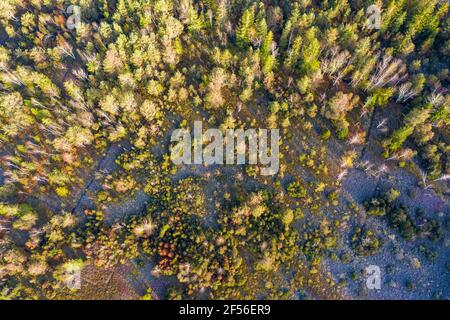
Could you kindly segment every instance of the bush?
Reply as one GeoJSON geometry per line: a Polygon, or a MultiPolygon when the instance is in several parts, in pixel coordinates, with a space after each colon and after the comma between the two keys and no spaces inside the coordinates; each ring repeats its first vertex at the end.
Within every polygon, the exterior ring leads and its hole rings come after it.
{"type": "Polygon", "coordinates": [[[412,220],[408,214],[405,208],[401,207],[389,211],[387,216],[390,224],[392,227],[399,231],[402,237],[408,240],[410,240],[416,236],[417,230],[412,220]]]}
{"type": "Polygon", "coordinates": [[[355,253],[359,256],[369,256],[375,254],[380,250],[382,246],[382,242],[381,238],[376,235],[374,231],[360,228],[356,228],[351,240],[352,247],[355,253]]]}
{"type": "Polygon", "coordinates": [[[386,193],[387,201],[389,202],[393,202],[402,194],[396,189],[392,188],[386,193]]]}
{"type": "Polygon", "coordinates": [[[365,203],[366,209],[367,209],[367,213],[371,216],[382,216],[386,215],[387,205],[384,199],[380,198],[374,198],[369,201],[370,202],[365,203]]]}
{"type": "Polygon", "coordinates": [[[295,181],[295,182],[290,183],[287,187],[288,194],[290,197],[297,198],[304,198],[307,196],[307,192],[306,188],[303,187],[300,182],[295,181]]]}

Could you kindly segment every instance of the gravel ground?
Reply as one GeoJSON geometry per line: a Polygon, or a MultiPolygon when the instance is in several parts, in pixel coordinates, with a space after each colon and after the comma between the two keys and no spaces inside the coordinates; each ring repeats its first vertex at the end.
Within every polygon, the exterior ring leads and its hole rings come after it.
{"type": "Polygon", "coordinates": [[[111,205],[107,206],[105,211],[106,213],[106,223],[111,224],[116,221],[119,221],[130,215],[137,214],[143,212],[148,204],[149,204],[151,200],[151,196],[142,191],[137,191],[134,197],[111,205]]]}
{"type": "MultiPolygon", "coordinates": [[[[347,289],[351,297],[358,299],[434,299],[438,298],[449,299],[450,289],[450,272],[447,266],[449,262],[450,252],[448,247],[449,241],[449,232],[445,231],[444,238],[435,243],[424,239],[418,239],[410,241],[404,240],[393,230],[388,225],[386,219],[367,216],[361,211],[359,219],[352,219],[349,226],[341,236],[343,240],[342,247],[346,252],[351,252],[349,241],[353,227],[358,226],[364,223],[372,229],[377,231],[383,238],[384,246],[379,254],[364,258],[353,256],[353,260],[346,264],[330,260],[326,261],[327,267],[337,279],[347,279],[347,289]],[[360,276],[359,280],[354,281],[347,278],[351,272],[364,270],[368,265],[377,265],[381,268],[382,285],[381,290],[367,290],[365,283],[365,276],[360,276]],[[438,254],[438,258],[432,262],[426,259],[418,249],[421,244],[433,249],[438,254]],[[390,274],[386,271],[388,266],[393,270],[390,274]],[[401,249],[394,253],[394,247],[401,249]],[[411,283],[413,287],[407,287],[407,283],[411,283]]],[[[383,191],[393,187],[401,191],[401,195],[396,201],[405,206],[412,217],[417,208],[425,211],[425,218],[432,218],[444,222],[450,212],[450,203],[448,197],[438,195],[431,189],[424,189],[417,186],[418,178],[406,170],[390,167],[388,175],[383,175],[377,178],[367,174],[362,170],[351,170],[343,183],[345,198],[361,203],[377,194],[377,188],[383,191]]],[[[377,161],[372,157],[371,161],[377,161]]]]}
{"type": "Polygon", "coordinates": [[[92,200],[95,196],[97,192],[101,190],[101,182],[103,177],[115,171],[117,167],[115,162],[118,156],[124,151],[128,144],[124,142],[119,142],[111,145],[103,156],[98,162],[96,167],[87,181],[84,187],[78,194],[76,197],[77,200],[74,205],[71,211],[77,214],[82,214],[85,209],[94,209],[94,204],[92,200]]]}

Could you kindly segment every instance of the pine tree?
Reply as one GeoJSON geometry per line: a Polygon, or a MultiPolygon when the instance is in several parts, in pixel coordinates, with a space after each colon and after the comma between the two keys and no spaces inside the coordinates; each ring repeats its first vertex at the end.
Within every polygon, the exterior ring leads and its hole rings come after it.
{"type": "Polygon", "coordinates": [[[312,74],[320,69],[320,63],[318,57],[320,50],[320,44],[315,35],[317,30],[315,28],[311,28],[307,30],[305,36],[304,45],[301,50],[301,56],[302,62],[300,68],[301,72],[305,74],[312,74]]]}
{"type": "Polygon", "coordinates": [[[270,30],[266,35],[263,42],[260,51],[261,49],[261,59],[263,67],[263,71],[265,75],[266,74],[270,73],[275,65],[276,61],[276,58],[272,52],[272,46],[274,45],[273,38],[273,34],[270,30]]]}
{"type": "Polygon", "coordinates": [[[236,31],[236,41],[238,45],[242,48],[246,48],[251,42],[251,34],[253,27],[254,29],[255,17],[255,9],[253,5],[252,7],[245,9],[243,14],[240,20],[238,27],[236,31]]]}
{"type": "Polygon", "coordinates": [[[284,66],[289,69],[290,69],[295,66],[299,58],[302,43],[302,39],[301,36],[297,36],[293,42],[292,46],[288,52],[286,57],[284,61],[284,66]]]}

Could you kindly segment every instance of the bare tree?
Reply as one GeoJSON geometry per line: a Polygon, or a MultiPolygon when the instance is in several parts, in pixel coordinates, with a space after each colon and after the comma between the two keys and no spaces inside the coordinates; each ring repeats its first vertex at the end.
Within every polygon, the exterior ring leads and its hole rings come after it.
{"type": "Polygon", "coordinates": [[[433,182],[441,181],[445,181],[450,180],[450,174],[445,174],[438,178],[433,180],[433,182]]]}
{"type": "Polygon", "coordinates": [[[406,71],[406,67],[400,59],[394,59],[389,55],[385,55],[382,59],[377,65],[376,69],[370,79],[368,89],[380,88],[390,84],[394,86],[407,77],[406,71]]]}
{"type": "Polygon", "coordinates": [[[346,169],[342,171],[338,174],[337,179],[337,181],[341,181],[347,176],[348,172],[348,170],[346,169]]]}
{"type": "Polygon", "coordinates": [[[88,79],[87,76],[86,72],[81,68],[77,68],[79,69],[72,70],[72,74],[76,76],[78,79],[82,80],[86,80],[88,79]]]}
{"type": "Polygon", "coordinates": [[[353,59],[351,58],[351,54],[346,50],[340,52],[338,47],[334,47],[326,51],[323,59],[321,61],[321,68],[324,73],[328,75],[333,79],[334,79],[333,84],[336,85],[340,82],[347,72],[348,70],[348,66],[352,63],[353,59]]]}
{"type": "Polygon", "coordinates": [[[387,118],[385,118],[380,121],[378,123],[376,127],[378,129],[383,128],[385,127],[387,122],[387,118]]]}
{"type": "MultiPolygon", "coordinates": [[[[427,101],[435,107],[439,107],[440,106],[445,102],[445,98],[442,94],[437,92],[437,89],[435,89],[431,95],[427,97],[427,101]]],[[[445,93],[445,90],[444,91],[445,93]]]]}
{"type": "Polygon", "coordinates": [[[406,82],[402,84],[401,84],[399,88],[398,89],[398,96],[396,101],[399,102],[404,102],[411,98],[415,96],[419,93],[418,91],[412,88],[412,83],[410,82],[406,82]]]}

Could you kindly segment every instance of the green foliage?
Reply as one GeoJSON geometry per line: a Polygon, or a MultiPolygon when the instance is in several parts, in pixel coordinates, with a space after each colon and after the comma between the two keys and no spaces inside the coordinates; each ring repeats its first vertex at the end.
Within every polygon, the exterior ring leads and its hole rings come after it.
{"type": "Polygon", "coordinates": [[[383,244],[381,238],[377,236],[374,231],[363,228],[356,228],[352,236],[351,241],[353,249],[357,255],[366,257],[375,254],[379,252],[383,244]]]}
{"type": "Polygon", "coordinates": [[[251,44],[251,41],[255,32],[256,32],[255,27],[255,7],[251,6],[250,8],[245,9],[240,19],[239,24],[236,31],[236,42],[240,47],[244,48],[251,44]]]}
{"type": "Polygon", "coordinates": [[[413,133],[414,128],[410,127],[402,127],[393,132],[388,144],[388,149],[391,153],[399,149],[410,135],[413,133]]]}
{"type": "Polygon", "coordinates": [[[304,46],[303,46],[300,54],[301,60],[300,71],[305,74],[311,74],[318,71],[320,68],[320,63],[318,57],[320,50],[320,43],[316,37],[317,29],[311,28],[306,31],[305,35],[304,46]]]}
{"type": "Polygon", "coordinates": [[[321,139],[323,140],[327,140],[329,139],[331,135],[331,131],[327,129],[327,130],[324,131],[321,135],[321,139]]]}
{"type": "Polygon", "coordinates": [[[152,297],[153,291],[151,288],[148,288],[146,292],[140,299],[143,300],[153,300],[153,295],[152,297]]]}
{"type": "Polygon", "coordinates": [[[365,107],[372,109],[376,107],[382,107],[386,106],[390,98],[393,94],[394,93],[394,89],[390,87],[391,88],[379,88],[373,91],[372,93],[367,99],[365,103],[365,107]]]}
{"type": "Polygon", "coordinates": [[[285,225],[287,229],[292,222],[293,222],[294,218],[294,211],[292,209],[288,209],[284,212],[283,216],[282,221],[284,225],[285,225]]]}
{"type": "Polygon", "coordinates": [[[287,190],[288,194],[290,197],[299,198],[303,198],[307,196],[307,191],[305,187],[299,182],[297,181],[293,181],[295,182],[291,182],[287,187],[287,190]]]}
{"type": "Polygon", "coordinates": [[[399,190],[392,188],[391,189],[390,188],[386,194],[386,197],[388,202],[394,202],[401,194],[399,190]]]}
{"type": "Polygon", "coordinates": [[[404,208],[400,207],[389,211],[387,216],[391,226],[399,231],[402,237],[410,241],[416,235],[417,231],[413,221],[404,208]]]}
{"type": "MultiPolygon", "coordinates": [[[[80,297],[85,290],[69,292],[62,287],[68,273],[83,268],[87,273],[128,267],[139,259],[137,271],[149,273],[143,261],[152,260],[154,276],[172,276],[166,299],[210,298],[215,299],[297,299],[299,290],[318,292],[325,298],[336,297],[334,281],[326,276],[319,262],[324,256],[336,260],[340,236],[354,220],[339,202],[351,188],[341,179],[356,172],[381,177],[375,169],[365,168],[364,160],[372,159],[383,134],[386,159],[399,161],[400,172],[425,165],[428,173],[421,185],[436,193],[443,191],[449,168],[448,124],[450,112],[448,106],[448,3],[444,1],[400,0],[383,2],[381,31],[368,30],[365,23],[368,1],[222,1],[160,0],[76,1],[82,12],[82,23],[72,30],[68,26],[67,1],[31,1],[9,0],[0,3],[0,255],[1,299],[80,297]],[[222,129],[277,128],[282,136],[279,175],[261,178],[259,166],[231,167],[174,165],[169,156],[170,133],[177,128],[190,129],[193,120],[222,129]],[[377,124],[380,115],[389,116],[389,122],[377,124]]],[[[414,217],[403,204],[395,181],[389,180],[393,188],[367,203],[368,220],[384,219],[405,238],[438,241],[444,237],[440,219],[414,217]]],[[[355,231],[350,243],[356,255],[365,256],[378,252],[382,244],[379,236],[364,227],[355,231]]],[[[437,259],[434,253],[426,248],[419,251],[431,260],[437,259]]],[[[124,284],[111,277],[111,288],[124,284]]],[[[142,299],[155,297],[150,287],[142,299]]],[[[349,252],[340,259],[352,264],[349,252]]]]}

